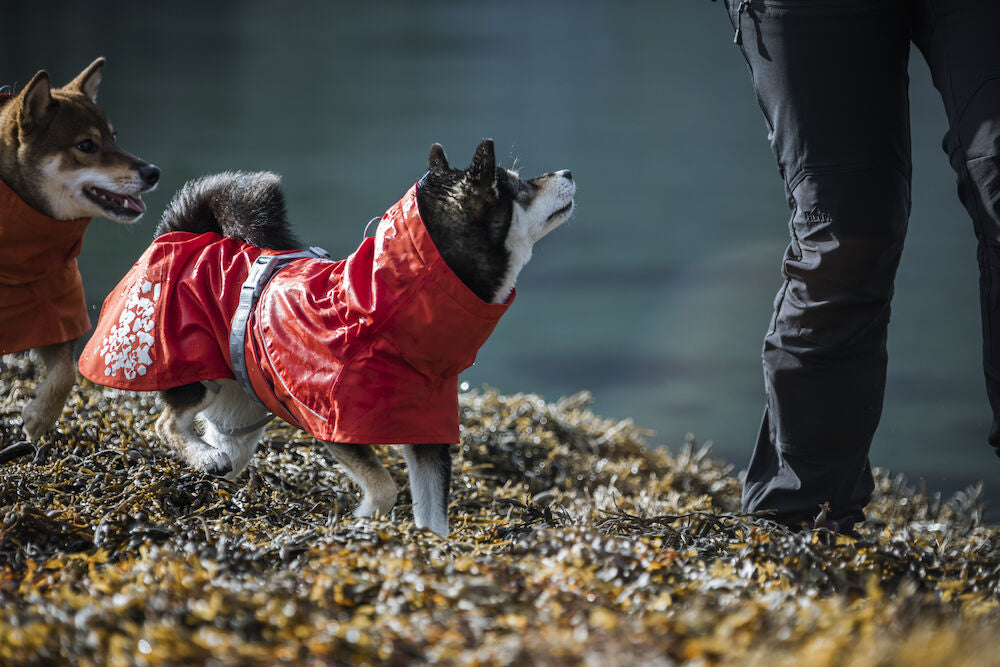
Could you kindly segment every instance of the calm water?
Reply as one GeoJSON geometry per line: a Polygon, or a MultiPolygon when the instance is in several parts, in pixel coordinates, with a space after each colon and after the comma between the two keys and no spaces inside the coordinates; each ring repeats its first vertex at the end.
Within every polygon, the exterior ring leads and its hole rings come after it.
{"type": "MultiPolygon", "coordinates": [[[[552,399],[586,388],[593,392],[598,412],[656,429],[654,442],[676,449],[690,431],[740,468],[747,461],[764,403],[758,353],[776,289],[788,215],[758,109],[721,3],[698,0],[632,3],[560,2],[532,3],[378,3],[170,2],[140,12],[115,3],[0,2],[0,83],[24,83],[42,66],[63,84],[99,54],[109,58],[99,99],[118,130],[120,144],[163,168],[161,187],[146,198],[151,214],[133,228],[95,220],[80,261],[95,317],[103,297],[146,246],[156,219],[172,192],[187,178],[224,169],[268,169],[282,173],[293,220],[304,239],[343,256],[356,248],[366,222],[392,204],[424,170],[429,144],[440,141],[454,164],[466,164],[482,137],[494,137],[500,162],[528,174],[571,168],[578,182],[578,212],[568,224],[540,244],[518,285],[519,297],[464,379],[473,385],[488,383],[506,392],[538,392],[552,399]]],[[[951,488],[994,473],[997,463],[984,441],[989,423],[981,376],[975,247],[971,226],[955,197],[954,178],[939,147],[945,117],[922,60],[916,53],[911,74],[914,151],[914,212],[898,282],[890,341],[889,385],[883,422],[872,450],[872,462],[926,478],[932,487],[951,488]]]]}

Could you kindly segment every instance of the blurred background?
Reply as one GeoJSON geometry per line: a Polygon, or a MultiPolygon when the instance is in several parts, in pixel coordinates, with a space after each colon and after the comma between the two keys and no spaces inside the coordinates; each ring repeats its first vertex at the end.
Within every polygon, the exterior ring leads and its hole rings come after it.
{"type": "MultiPolygon", "coordinates": [[[[722,3],[699,0],[680,2],[241,2],[176,0],[166,3],[0,1],[0,83],[21,87],[42,67],[61,86],[99,55],[108,57],[99,97],[125,148],[163,168],[160,188],[145,197],[150,213],[129,228],[98,219],[90,227],[80,262],[94,319],[104,297],[146,246],[159,215],[174,190],[191,177],[224,169],[266,169],[282,173],[291,217],[300,237],[341,257],[356,249],[367,221],[392,205],[425,170],[428,146],[441,141],[454,167],[467,165],[479,140],[493,137],[499,162],[528,176],[569,167],[579,185],[575,218],[541,242],[519,281],[517,300],[462,380],[474,387],[486,383],[506,393],[536,392],[552,400],[585,389],[593,392],[595,412],[656,430],[650,443],[678,450],[688,432],[742,470],[749,458],[764,404],[759,351],[780,277],[789,213],[749,78],[722,3]]],[[[940,147],[946,118],[922,57],[914,51],[910,70],[914,165],[912,221],[898,280],[890,336],[890,368],[884,415],[870,455],[873,463],[925,479],[929,488],[950,491],[985,477],[988,495],[996,497],[998,462],[986,443],[989,418],[982,377],[976,253],[972,226],[955,196],[954,176],[940,147]]]]}

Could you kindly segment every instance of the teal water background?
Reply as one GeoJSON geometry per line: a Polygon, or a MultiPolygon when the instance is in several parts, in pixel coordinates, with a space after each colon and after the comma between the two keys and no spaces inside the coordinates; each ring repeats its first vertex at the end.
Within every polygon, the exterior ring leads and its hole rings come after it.
{"type": "MultiPolygon", "coordinates": [[[[108,57],[99,99],[119,133],[120,145],[162,167],[161,186],[145,198],[151,212],[131,228],[97,219],[90,228],[80,262],[94,318],[103,298],[148,243],[157,218],[172,193],[188,178],[225,169],[268,169],[282,174],[292,220],[303,239],[344,257],[358,245],[367,220],[385,211],[423,172],[430,143],[442,142],[453,164],[466,164],[480,139],[494,137],[499,162],[526,175],[571,168],[578,183],[577,212],[570,222],[540,243],[519,282],[517,300],[463,379],[474,387],[485,382],[505,392],[537,392],[552,400],[585,388],[594,394],[596,412],[656,430],[651,442],[678,450],[689,431],[739,468],[746,466],[764,402],[759,356],[787,236],[788,209],[745,68],[722,4],[701,0],[658,2],[171,2],[140,6],[114,2],[0,2],[0,83],[23,85],[43,66],[61,85],[99,55],[108,57]]],[[[957,200],[953,175],[939,144],[946,127],[942,106],[919,52],[912,55],[913,215],[894,300],[886,409],[871,452],[872,463],[926,479],[931,488],[952,490],[984,477],[991,496],[1000,464],[986,444],[989,419],[981,371],[975,245],[971,224],[957,200]]]]}

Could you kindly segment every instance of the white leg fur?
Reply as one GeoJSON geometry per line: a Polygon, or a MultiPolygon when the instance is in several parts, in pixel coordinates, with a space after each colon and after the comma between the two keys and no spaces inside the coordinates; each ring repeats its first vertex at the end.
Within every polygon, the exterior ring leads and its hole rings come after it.
{"type": "Polygon", "coordinates": [[[361,487],[363,494],[361,502],[353,514],[357,517],[371,517],[377,512],[386,515],[395,504],[397,496],[397,487],[375,454],[371,446],[354,444],[327,443],[335,457],[344,467],[352,479],[361,487]]]}
{"type": "Polygon", "coordinates": [[[195,418],[198,413],[207,408],[216,400],[217,394],[206,391],[204,398],[196,405],[180,409],[175,409],[166,404],[156,423],[155,428],[157,435],[169,445],[178,451],[192,467],[214,474],[228,474],[233,468],[229,455],[213,447],[200,438],[195,430],[195,418]]]}
{"type": "Polygon", "coordinates": [[[242,435],[229,435],[234,430],[238,430],[261,420],[267,415],[267,411],[248,397],[235,381],[223,379],[216,381],[220,389],[214,400],[199,413],[198,419],[204,428],[203,440],[210,446],[226,454],[231,461],[232,469],[225,477],[230,480],[234,479],[245,469],[253,455],[264,431],[264,425],[242,435]]]}
{"type": "Polygon", "coordinates": [[[427,529],[443,537],[450,535],[447,511],[448,497],[450,486],[451,464],[449,446],[445,444],[433,444],[431,445],[404,445],[402,451],[408,467],[415,523],[418,528],[427,529]]]}

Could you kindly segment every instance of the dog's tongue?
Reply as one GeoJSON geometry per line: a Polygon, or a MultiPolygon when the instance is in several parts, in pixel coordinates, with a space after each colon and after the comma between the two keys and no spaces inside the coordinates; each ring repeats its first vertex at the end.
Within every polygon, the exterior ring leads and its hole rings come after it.
{"type": "Polygon", "coordinates": [[[120,195],[101,188],[95,188],[92,189],[103,197],[114,201],[123,207],[137,212],[141,214],[146,212],[147,208],[145,204],[140,198],[127,195],[120,195]]]}
{"type": "Polygon", "coordinates": [[[141,214],[146,212],[147,208],[144,202],[139,198],[130,196],[126,196],[124,199],[124,205],[129,208],[141,214]]]}

